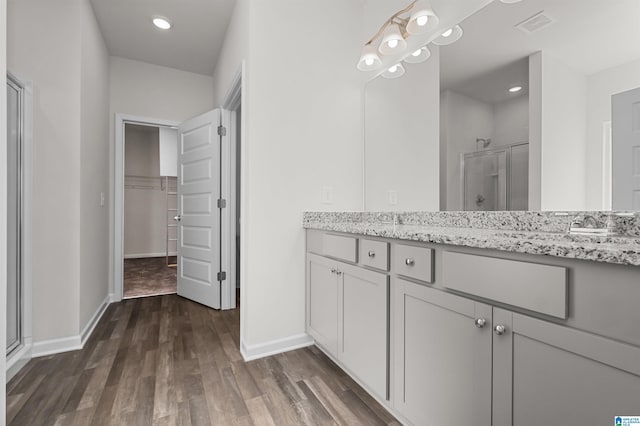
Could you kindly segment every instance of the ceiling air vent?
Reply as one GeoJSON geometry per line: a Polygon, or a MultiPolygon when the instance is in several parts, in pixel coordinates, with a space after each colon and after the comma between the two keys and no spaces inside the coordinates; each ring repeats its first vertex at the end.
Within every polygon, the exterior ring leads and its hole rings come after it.
{"type": "Polygon", "coordinates": [[[516,25],[516,29],[517,28],[526,34],[531,34],[541,30],[546,27],[552,24],[555,20],[544,13],[544,11],[542,11],[528,18],[522,22],[516,25]]]}

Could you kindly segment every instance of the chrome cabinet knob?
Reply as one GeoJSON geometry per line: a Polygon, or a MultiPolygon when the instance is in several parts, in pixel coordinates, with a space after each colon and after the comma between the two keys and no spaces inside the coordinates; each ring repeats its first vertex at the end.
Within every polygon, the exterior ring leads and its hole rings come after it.
{"type": "Polygon", "coordinates": [[[486,324],[486,319],[482,318],[476,318],[474,322],[476,327],[479,328],[484,328],[486,324]]]}
{"type": "Polygon", "coordinates": [[[180,222],[182,217],[181,215],[176,215],[178,216],[174,216],[174,220],[180,222]]]}
{"type": "Polygon", "coordinates": [[[332,267],[331,272],[332,274],[337,272],[337,269],[333,268],[332,267]]]}
{"type": "Polygon", "coordinates": [[[371,250],[368,252],[368,256],[371,258],[375,257],[375,251],[371,250]]]}
{"type": "Polygon", "coordinates": [[[503,335],[506,331],[506,327],[503,325],[496,325],[494,328],[494,333],[497,335],[503,335]]]}
{"type": "Polygon", "coordinates": [[[410,258],[406,258],[405,263],[408,266],[413,266],[415,263],[414,259],[410,258]]]}
{"type": "Polygon", "coordinates": [[[337,275],[342,275],[342,271],[338,270],[336,271],[337,275]]]}

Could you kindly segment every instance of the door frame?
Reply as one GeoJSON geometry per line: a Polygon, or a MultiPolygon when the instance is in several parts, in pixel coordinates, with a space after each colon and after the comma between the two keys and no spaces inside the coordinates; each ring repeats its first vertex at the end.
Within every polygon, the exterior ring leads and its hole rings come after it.
{"type": "Polygon", "coordinates": [[[112,233],[113,239],[111,268],[113,287],[113,301],[119,301],[123,300],[124,272],[124,168],[125,152],[124,148],[125,140],[124,134],[125,124],[133,124],[154,127],[162,127],[177,128],[180,122],[169,120],[157,119],[120,113],[115,113],[115,132],[114,183],[114,188],[112,192],[113,218],[112,223],[113,229],[112,233]]]}
{"type": "Polygon", "coordinates": [[[20,269],[22,286],[21,303],[21,322],[22,344],[6,360],[6,381],[10,380],[31,358],[32,346],[32,231],[33,145],[33,85],[32,81],[21,78],[10,72],[6,72],[7,80],[11,80],[23,89],[22,110],[23,116],[21,122],[22,141],[21,152],[22,159],[21,164],[21,201],[22,205],[21,218],[21,262],[20,269]]]}
{"type": "MultiPolygon", "coordinates": [[[[221,123],[227,130],[227,137],[222,139],[221,172],[221,184],[222,192],[221,197],[227,199],[227,208],[222,210],[221,219],[221,225],[222,257],[221,268],[227,271],[227,280],[221,283],[221,310],[235,309],[237,305],[236,294],[236,267],[237,263],[236,252],[236,234],[237,224],[235,220],[237,201],[237,181],[236,177],[237,155],[237,126],[236,114],[238,108],[245,105],[243,85],[244,71],[244,63],[236,73],[230,85],[221,107],[221,123]]],[[[240,184],[241,188],[240,221],[241,236],[240,249],[240,266],[241,300],[246,300],[244,294],[246,289],[245,248],[246,223],[244,219],[246,210],[244,201],[245,187],[245,134],[245,108],[241,114],[240,135],[240,146],[241,150],[240,161],[240,184]]],[[[242,311],[241,313],[241,336],[242,332],[242,311]]]]}

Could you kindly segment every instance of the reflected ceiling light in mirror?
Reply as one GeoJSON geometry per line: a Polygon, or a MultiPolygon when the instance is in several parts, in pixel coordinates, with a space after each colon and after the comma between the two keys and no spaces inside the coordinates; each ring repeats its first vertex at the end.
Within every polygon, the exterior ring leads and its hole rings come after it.
{"type": "Polygon", "coordinates": [[[363,71],[370,71],[378,69],[381,67],[382,63],[375,46],[371,44],[368,44],[363,47],[362,54],[357,66],[358,70],[363,71]]]}
{"type": "Polygon", "coordinates": [[[392,66],[382,73],[382,77],[389,79],[392,79],[400,77],[405,74],[405,70],[401,63],[399,63],[392,66]]]}
{"type": "Polygon", "coordinates": [[[405,62],[413,64],[421,63],[427,61],[431,55],[430,50],[425,46],[415,51],[404,59],[405,62]]]}
{"type": "Polygon", "coordinates": [[[389,54],[394,54],[399,53],[405,50],[407,46],[407,44],[402,33],[401,33],[399,25],[396,23],[392,23],[388,25],[383,34],[381,43],[379,47],[380,53],[388,55],[389,54]]]}
{"type": "Polygon", "coordinates": [[[499,0],[503,3],[508,4],[518,3],[522,1],[523,0],[499,0]]]}
{"type": "MultiPolygon", "coordinates": [[[[427,33],[436,30],[439,20],[428,0],[414,0],[403,9],[398,11],[387,20],[383,24],[374,36],[366,43],[358,63],[358,69],[362,71],[368,71],[380,68],[385,61],[383,57],[372,54],[369,46],[377,46],[378,52],[382,55],[399,55],[407,49],[407,39],[415,34],[427,33]]],[[[428,57],[430,51],[418,52],[428,57]]],[[[397,73],[392,73],[393,78],[397,77],[397,73]]]]}
{"type": "Polygon", "coordinates": [[[152,24],[159,29],[165,30],[169,30],[172,26],[171,22],[166,18],[161,16],[154,16],[152,19],[152,24]]]}
{"type": "Polygon", "coordinates": [[[510,88],[509,87],[509,92],[511,93],[515,93],[519,92],[523,89],[522,86],[517,85],[510,88]]]}
{"type": "Polygon", "coordinates": [[[445,31],[438,37],[433,41],[434,44],[443,46],[451,44],[455,42],[461,38],[463,34],[462,28],[458,25],[457,25],[445,31]]]}
{"type": "Polygon", "coordinates": [[[434,12],[429,1],[427,0],[418,0],[412,8],[412,12],[406,27],[407,32],[412,35],[423,34],[436,28],[439,22],[438,18],[434,12]]]}

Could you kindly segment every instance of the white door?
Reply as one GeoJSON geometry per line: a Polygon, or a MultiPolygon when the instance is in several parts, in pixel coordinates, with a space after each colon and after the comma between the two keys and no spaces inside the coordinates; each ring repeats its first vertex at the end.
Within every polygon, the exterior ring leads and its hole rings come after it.
{"type": "Polygon", "coordinates": [[[220,283],[217,278],[220,267],[220,210],[217,205],[220,191],[220,137],[217,130],[220,123],[220,110],[216,109],[189,120],[179,126],[178,145],[178,295],[216,309],[220,309],[220,283]]]}
{"type": "Polygon", "coordinates": [[[617,94],[612,97],[612,210],[640,210],[640,88],[617,94]]]}

